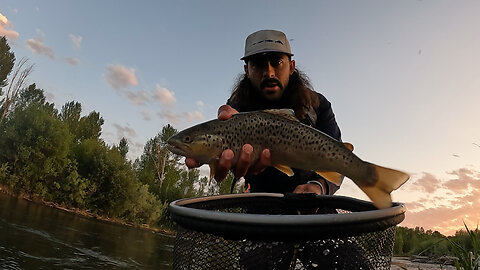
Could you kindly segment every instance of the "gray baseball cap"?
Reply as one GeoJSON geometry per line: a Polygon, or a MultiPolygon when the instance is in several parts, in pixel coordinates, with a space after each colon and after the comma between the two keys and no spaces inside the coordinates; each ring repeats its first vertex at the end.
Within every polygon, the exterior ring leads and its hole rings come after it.
{"type": "Polygon", "coordinates": [[[245,43],[245,53],[241,60],[243,60],[253,55],[261,53],[274,52],[279,52],[287,54],[292,56],[290,45],[286,36],[283,32],[278,31],[274,30],[260,30],[253,33],[248,36],[245,43]]]}

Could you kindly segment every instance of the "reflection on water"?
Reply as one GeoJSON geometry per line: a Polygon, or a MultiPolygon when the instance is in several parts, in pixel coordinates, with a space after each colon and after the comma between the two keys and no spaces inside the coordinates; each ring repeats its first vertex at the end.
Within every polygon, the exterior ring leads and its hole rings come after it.
{"type": "Polygon", "coordinates": [[[0,194],[0,269],[171,269],[174,238],[169,236],[144,230],[85,218],[45,206],[32,203],[0,194]]]}

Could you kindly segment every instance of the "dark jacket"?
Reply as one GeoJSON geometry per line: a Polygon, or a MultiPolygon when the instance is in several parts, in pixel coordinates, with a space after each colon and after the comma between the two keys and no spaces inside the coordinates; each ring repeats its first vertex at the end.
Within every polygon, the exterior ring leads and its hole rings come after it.
{"type": "MultiPolygon", "coordinates": [[[[245,176],[246,184],[250,184],[250,192],[263,192],[286,193],[293,192],[297,186],[305,183],[310,180],[314,180],[322,178],[314,172],[295,169],[293,169],[294,175],[290,177],[283,173],[272,167],[268,167],[265,171],[257,175],[249,175],[245,176]]],[[[319,99],[319,106],[316,108],[312,108],[306,112],[308,112],[306,119],[302,120],[302,123],[312,126],[317,129],[338,140],[341,140],[341,133],[336,121],[330,102],[321,94],[317,92],[319,99]]],[[[328,186],[327,194],[332,194],[340,188],[331,182],[326,181],[328,186]]],[[[240,110],[228,99],[227,104],[238,110],[240,110]]]]}

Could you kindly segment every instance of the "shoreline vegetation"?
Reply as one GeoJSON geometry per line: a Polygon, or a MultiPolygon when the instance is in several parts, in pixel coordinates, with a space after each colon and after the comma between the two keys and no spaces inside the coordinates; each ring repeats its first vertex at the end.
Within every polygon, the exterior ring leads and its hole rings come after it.
{"type": "Polygon", "coordinates": [[[4,194],[13,198],[22,199],[26,201],[38,204],[56,209],[62,211],[80,216],[86,218],[94,219],[99,221],[111,223],[118,224],[125,226],[137,228],[151,231],[173,237],[176,235],[176,231],[172,229],[164,228],[153,226],[146,224],[137,224],[130,222],[125,221],[117,218],[112,218],[92,213],[85,209],[81,209],[77,208],[69,207],[67,205],[46,201],[44,199],[24,194],[16,194],[6,187],[0,185],[0,193],[4,194]]]}

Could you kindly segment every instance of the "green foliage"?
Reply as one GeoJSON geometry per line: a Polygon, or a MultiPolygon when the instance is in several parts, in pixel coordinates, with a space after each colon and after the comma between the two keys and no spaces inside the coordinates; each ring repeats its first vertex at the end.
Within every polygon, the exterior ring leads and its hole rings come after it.
{"type": "Polygon", "coordinates": [[[10,51],[10,47],[7,42],[7,40],[4,36],[0,38],[0,95],[2,94],[1,89],[3,87],[7,85],[7,78],[8,76],[11,72],[13,68],[15,60],[15,56],[13,52],[10,51]]]}
{"type": "Polygon", "coordinates": [[[128,142],[126,138],[122,137],[117,148],[120,154],[123,158],[126,158],[126,156],[129,150],[128,142]]]}
{"type": "Polygon", "coordinates": [[[11,164],[8,168],[8,174],[13,177],[7,177],[6,183],[17,191],[24,190],[32,194],[51,199],[51,194],[47,191],[54,188],[60,179],[64,179],[66,170],[70,162],[68,158],[69,145],[71,136],[66,128],[60,120],[56,118],[55,113],[51,108],[43,104],[33,103],[25,108],[17,108],[0,126],[0,149],[4,150],[0,153],[0,160],[2,164],[5,163],[11,164]]]}
{"type": "Polygon", "coordinates": [[[444,236],[437,231],[433,232],[430,230],[424,231],[424,229],[418,227],[414,229],[401,227],[397,227],[395,239],[394,252],[394,256],[409,256],[418,255],[436,258],[443,256],[450,256],[455,258],[455,264],[457,269],[479,269],[480,261],[480,251],[479,232],[478,228],[472,232],[465,224],[466,231],[460,230],[453,236],[448,237],[444,236]]]}
{"type": "Polygon", "coordinates": [[[449,239],[450,244],[456,257],[455,262],[456,269],[473,270],[478,270],[480,265],[480,250],[479,233],[478,227],[473,231],[468,228],[465,223],[466,232],[462,231],[456,233],[455,238],[457,239],[449,239]]]}
{"type": "MultiPolygon", "coordinates": [[[[84,209],[90,212],[121,219],[138,224],[163,225],[173,226],[167,211],[169,202],[182,198],[218,193],[218,185],[208,185],[207,177],[201,177],[198,169],[189,170],[180,162],[181,157],[172,154],[166,147],[168,139],[178,131],[168,124],[152,139],[146,143],[142,156],[133,163],[125,158],[128,151],[128,141],[123,137],[118,145],[110,147],[100,137],[104,120],[97,111],[82,117],[82,105],[77,101],[66,102],[59,112],[46,100],[43,90],[39,89],[33,84],[23,89],[19,89],[33,67],[21,68],[28,60],[22,60],[18,70],[14,74],[19,77],[15,88],[10,97],[4,98],[9,103],[2,112],[0,126],[0,184],[8,186],[15,192],[44,199],[53,202],[84,209]]],[[[6,79],[13,67],[15,59],[4,37],[0,41],[0,90],[6,83],[6,79]]]]}

